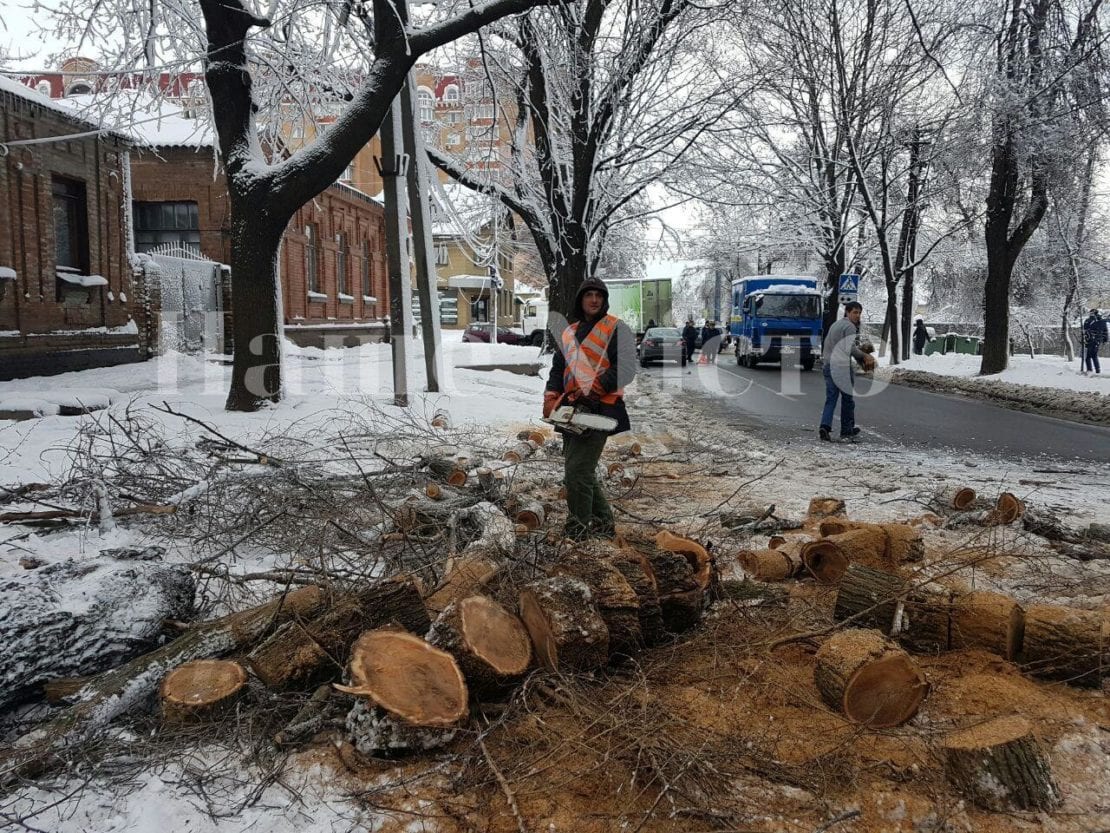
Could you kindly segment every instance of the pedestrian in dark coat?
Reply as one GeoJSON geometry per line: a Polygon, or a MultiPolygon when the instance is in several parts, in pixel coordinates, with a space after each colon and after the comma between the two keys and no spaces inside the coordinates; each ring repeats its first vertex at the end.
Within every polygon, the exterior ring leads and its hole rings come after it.
{"type": "Polygon", "coordinates": [[[914,354],[920,355],[923,354],[924,347],[930,340],[929,334],[923,319],[919,317],[916,319],[912,337],[914,354]]]}
{"type": "Polygon", "coordinates": [[[653,318],[648,321],[645,329],[651,329],[656,327],[657,325],[654,319],[653,318]]]}
{"type": "Polygon", "coordinates": [[[1097,309],[1092,308],[1083,325],[1084,357],[1084,372],[1092,372],[1100,375],[1100,366],[1098,352],[1102,344],[1107,341],[1107,322],[1100,315],[1097,309]]]}
{"type": "Polygon", "coordinates": [[[708,363],[714,363],[719,350],[720,331],[715,327],[715,322],[707,321],[702,329],[702,353],[708,363]]]}
{"type": "Polygon", "coordinates": [[[697,330],[692,319],[687,319],[686,323],[682,331],[681,335],[686,347],[686,354],[688,358],[692,358],[697,339],[697,330]]]}
{"type": "Polygon", "coordinates": [[[629,327],[616,316],[608,314],[608,289],[602,281],[588,277],[577,292],[571,323],[561,332],[544,396],[543,415],[547,418],[559,403],[571,404],[582,410],[613,418],[618,425],[610,432],[590,429],[578,434],[563,430],[564,474],[568,512],[565,534],[578,541],[591,536],[611,538],[615,535],[614,518],[596,474],[596,469],[609,434],[630,430],[630,424],[622,390],[633,380],[636,370],[635,338],[629,327]]]}

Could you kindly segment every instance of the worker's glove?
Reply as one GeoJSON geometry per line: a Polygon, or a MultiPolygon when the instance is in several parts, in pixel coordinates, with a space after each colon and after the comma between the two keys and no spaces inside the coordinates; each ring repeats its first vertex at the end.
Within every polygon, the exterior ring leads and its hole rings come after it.
{"type": "Polygon", "coordinates": [[[546,391],[544,395],[542,413],[544,418],[549,417],[555,408],[561,395],[555,391],[546,391]]]}

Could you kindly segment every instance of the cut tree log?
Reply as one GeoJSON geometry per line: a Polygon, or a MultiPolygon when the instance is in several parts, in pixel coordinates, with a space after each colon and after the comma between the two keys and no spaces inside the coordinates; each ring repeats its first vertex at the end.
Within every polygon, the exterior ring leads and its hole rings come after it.
{"type": "Polygon", "coordinates": [[[974,591],[954,596],[951,614],[950,649],[977,648],[992,652],[1007,660],[1016,660],[1023,644],[1024,624],[1024,609],[1013,599],[1005,595],[988,591],[974,591]]]}
{"type": "Polygon", "coordinates": [[[872,627],[889,634],[899,612],[900,603],[906,594],[906,586],[901,578],[890,573],[859,565],[850,565],[840,579],[833,615],[839,623],[850,619],[855,627],[872,627]]]}
{"type": "Polygon", "coordinates": [[[608,558],[610,563],[620,571],[636,594],[639,603],[638,614],[641,635],[646,645],[651,646],[661,643],[667,636],[656,582],[648,560],[640,553],[621,550],[608,558]]]}
{"type": "Polygon", "coordinates": [[[920,528],[904,523],[892,523],[880,525],[887,539],[886,557],[892,567],[923,560],[925,554],[924,541],[920,528]]]}
{"type": "Polygon", "coordinates": [[[991,523],[1001,525],[1008,525],[1021,518],[1025,511],[1024,503],[1011,492],[1002,492],[998,497],[995,508],[992,514],[991,523]]]}
{"type": "Polygon", "coordinates": [[[499,573],[502,566],[501,562],[487,556],[475,554],[457,557],[449,561],[442,581],[424,601],[428,610],[437,615],[454,602],[466,597],[478,594],[490,584],[499,573]]]}
{"type": "Polygon", "coordinates": [[[823,700],[853,722],[875,728],[887,728],[901,725],[916,715],[928,691],[928,685],[923,674],[911,657],[875,630],[849,629],[832,635],[817,652],[814,679],[823,700]]]}
{"type": "Polygon", "coordinates": [[[812,497],[809,503],[807,515],[812,520],[818,520],[833,516],[840,516],[846,514],[846,506],[844,500],[833,497],[812,497]]]}
{"type": "Polygon", "coordinates": [[[465,486],[469,478],[468,469],[455,458],[443,456],[428,456],[422,458],[422,462],[428,469],[432,476],[452,486],[459,487],[465,486]]]}
{"type": "Polygon", "coordinates": [[[434,482],[430,482],[425,485],[425,493],[427,497],[433,500],[440,500],[443,496],[443,491],[439,484],[434,482]]]}
{"type": "Polygon", "coordinates": [[[364,632],[351,648],[350,685],[333,684],[338,691],[370,699],[379,706],[412,726],[425,727],[447,727],[456,725],[468,712],[468,689],[461,670],[452,655],[407,632],[391,629],[378,629],[364,632]]]}
{"type": "Polygon", "coordinates": [[[686,558],[692,568],[694,580],[703,591],[710,592],[717,576],[713,559],[706,548],[695,540],[685,537],[676,535],[667,530],[662,530],[655,535],[655,544],[660,550],[681,554],[686,558]]]}
{"type": "Polygon", "coordinates": [[[935,654],[949,650],[950,645],[952,594],[947,588],[934,584],[912,588],[903,600],[899,621],[890,629],[890,635],[895,636],[903,646],[914,652],[935,654]]]}
{"type": "Polygon", "coordinates": [[[787,552],[780,549],[766,549],[757,551],[741,550],[738,554],[738,560],[745,571],[754,578],[761,581],[783,581],[796,575],[797,565],[787,552]]]}
{"type": "Polygon", "coordinates": [[[960,792],[978,806],[992,811],[1023,810],[1050,810],[1059,805],[1061,799],[1046,758],[1033,734],[1031,723],[1023,717],[1012,715],[995,718],[949,734],[940,742],[946,777],[960,792]]]}
{"type": "Polygon", "coordinates": [[[609,656],[608,631],[604,621],[594,605],[590,589],[582,580],[568,576],[555,576],[527,585],[520,593],[519,612],[529,632],[537,660],[548,670],[569,672],[588,671],[603,667],[609,656]]]}
{"type": "Polygon", "coordinates": [[[619,656],[631,657],[642,651],[645,641],[640,626],[639,599],[636,592],[621,570],[609,560],[610,552],[619,552],[618,548],[599,543],[595,545],[589,544],[571,551],[562,557],[552,570],[552,575],[564,575],[582,580],[590,589],[594,604],[608,631],[608,647],[610,659],[619,656]]]}
{"type": "Polygon", "coordinates": [[[1062,681],[1079,686],[1099,686],[1110,674],[1110,615],[1105,607],[1101,610],[1086,610],[1054,605],[1034,604],[1026,608],[1023,640],[1020,657],[1022,670],[1035,676],[1062,681]]]}
{"type": "Polygon", "coordinates": [[[338,678],[348,662],[350,646],[363,631],[392,624],[418,634],[424,634],[430,625],[424,602],[415,583],[409,577],[385,581],[357,591],[339,595],[318,615],[306,620],[296,620],[284,624],[252,650],[247,659],[248,666],[267,687],[277,690],[308,686],[329,676],[338,678]]]}
{"type": "Polygon", "coordinates": [[[215,660],[201,659],[185,663],[169,672],[164,678],[160,688],[160,694],[163,719],[169,723],[180,723],[217,718],[231,711],[245,689],[247,681],[246,671],[239,663],[229,660],[215,660]]]}
{"type": "Polygon", "coordinates": [[[545,442],[549,439],[549,435],[542,431],[537,429],[526,429],[521,431],[516,435],[516,439],[523,441],[530,441],[534,443],[539,447],[543,446],[545,442]]]}
{"type": "Polygon", "coordinates": [[[942,502],[943,508],[950,509],[962,512],[970,510],[974,508],[977,498],[977,494],[975,490],[966,486],[958,487],[948,493],[942,502]]]}
{"type": "Polygon", "coordinates": [[[780,535],[771,535],[768,540],[768,548],[773,549],[777,549],[786,543],[786,538],[780,535]]]}
{"type": "Polygon", "coordinates": [[[851,564],[851,560],[837,541],[830,539],[820,539],[803,544],[800,551],[804,568],[811,575],[821,584],[834,585],[838,584],[851,564]]]}
{"type": "Polygon", "coordinates": [[[543,504],[538,501],[532,500],[528,500],[521,504],[516,512],[515,517],[516,522],[525,525],[530,532],[542,527],[545,521],[545,512],[543,504]]]}
{"type": "Polygon", "coordinates": [[[167,672],[189,660],[221,657],[249,646],[284,622],[297,617],[311,617],[324,608],[328,597],[320,588],[310,586],[297,589],[256,608],[231,614],[220,619],[196,625],[172,642],[121,667],[92,677],[80,693],[80,701],[17,740],[5,751],[0,751],[0,788],[5,788],[24,778],[32,777],[60,763],[66,751],[83,742],[121,715],[148,701],[167,672]]]}
{"type": "Polygon", "coordinates": [[[366,697],[358,697],[346,716],[345,725],[350,743],[359,754],[370,757],[396,757],[401,754],[422,752],[437,748],[451,741],[457,733],[458,727],[416,726],[390,713],[366,697]]]}
{"type": "Polygon", "coordinates": [[[700,620],[705,602],[705,591],[696,579],[692,566],[684,555],[663,551],[653,547],[646,547],[642,553],[648,560],[655,580],[665,627],[673,633],[683,632],[697,625],[700,620]]]}
{"type": "Polygon", "coordinates": [[[504,462],[514,463],[518,463],[532,456],[539,447],[540,444],[529,440],[524,440],[512,448],[505,452],[502,458],[504,462]]]}
{"type": "Polygon", "coordinates": [[[448,606],[431,626],[426,639],[430,644],[453,655],[466,680],[471,693],[480,698],[500,695],[519,680],[531,664],[532,646],[528,632],[520,619],[490,598],[478,595],[465,598],[448,606]]]}
{"type": "Polygon", "coordinates": [[[164,620],[185,618],[192,610],[196,581],[187,566],[166,564],[155,561],[123,561],[110,558],[92,558],[80,561],[68,560],[0,580],[0,643],[5,647],[0,656],[0,711],[42,695],[42,685],[53,678],[88,676],[116,666],[152,648],[162,633],[164,620]]]}

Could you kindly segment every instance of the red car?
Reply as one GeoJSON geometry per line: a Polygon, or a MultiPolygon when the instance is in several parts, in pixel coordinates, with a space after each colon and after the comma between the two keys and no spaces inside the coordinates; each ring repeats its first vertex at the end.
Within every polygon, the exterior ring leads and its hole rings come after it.
{"type": "MultiPolygon", "coordinates": [[[[470,324],[463,333],[462,342],[467,343],[489,343],[493,324],[482,322],[470,324]]],[[[514,331],[504,327],[498,327],[497,334],[497,343],[524,346],[534,346],[531,338],[523,333],[514,331]]]]}

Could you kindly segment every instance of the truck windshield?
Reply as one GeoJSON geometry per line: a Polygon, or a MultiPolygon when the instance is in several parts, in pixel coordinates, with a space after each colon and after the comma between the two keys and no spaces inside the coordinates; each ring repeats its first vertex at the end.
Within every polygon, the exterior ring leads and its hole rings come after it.
{"type": "Polygon", "coordinates": [[[787,318],[812,319],[820,316],[820,300],[817,296],[797,294],[774,295],[769,294],[761,296],[756,302],[757,313],[760,317],[769,318],[787,318]]]}

